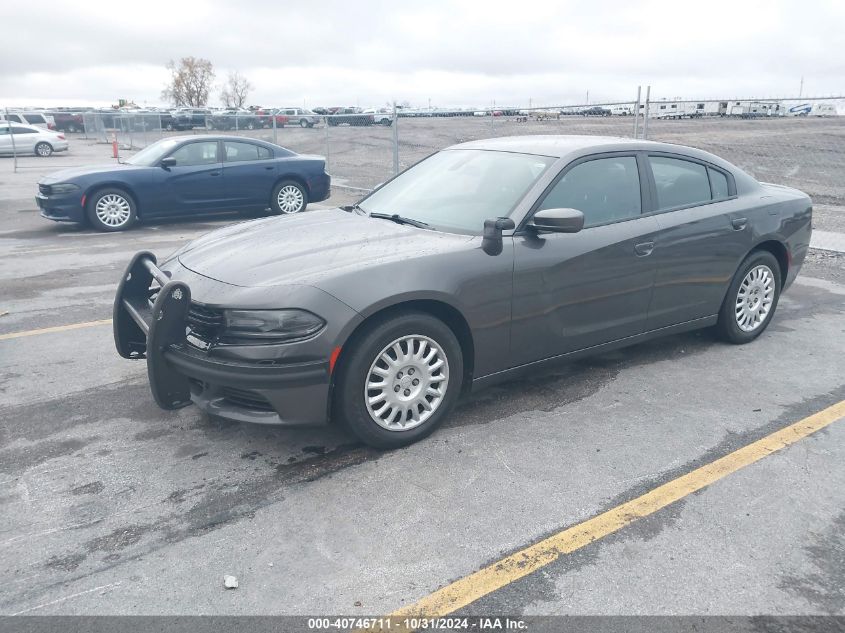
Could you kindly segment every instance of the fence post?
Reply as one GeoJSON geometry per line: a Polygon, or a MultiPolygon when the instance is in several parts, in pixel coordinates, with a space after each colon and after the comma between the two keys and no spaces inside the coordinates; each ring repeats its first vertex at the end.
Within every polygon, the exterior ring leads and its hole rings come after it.
{"type": "Polygon", "coordinates": [[[13,154],[13,173],[16,173],[17,169],[17,162],[16,145],[14,136],[12,128],[12,122],[9,118],[9,111],[6,107],[6,121],[8,125],[9,129],[9,134],[11,139],[13,154]]]}
{"type": "Polygon", "coordinates": [[[393,148],[393,171],[394,175],[399,174],[399,148],[398,125],[398,115],[395,101],[393,102],[392,117],[392,122],[393,128],[392,132],[393,148]]]}
{"type": "Polygon", "coordinates": [[[494,120],[495,118],[494,114],[495,106],[495,101],[494,101],[490,111],[490,115],[491,119],[490,118],[491,126],[491,136],[495,136],[495,124],[494,120]]]}
{"type": "Polygon", "coordinates": [[[636,139],[638,138],[639,128],[639,110],[640,106],[641,94],[642,87],[639,85],[637,91],[637,97],[635,107],[634,115],[633,138],[636,139]]]}
{"type": "Polygon", "coordinates": [[[325,156],[325,165],[326,163],[325,171],[330,173],[330,151],[329,128],[329,115],[324,115],[325,135],[325,143],[326,147],[325,156]]]}
{"type": "Polygon", "coordinates": [[[646,90],[644,114],[643,131],[643,140],[648,140],[648,121],[649,115],[650,93],[650,84],[646,90]]]}
{"type": "Polygon", "coordinates": [[[272,122],[273,136],[273,142],[274,144],[278,144],[277,137],[277,127],[276,114],[271,111],[272,122]]]}

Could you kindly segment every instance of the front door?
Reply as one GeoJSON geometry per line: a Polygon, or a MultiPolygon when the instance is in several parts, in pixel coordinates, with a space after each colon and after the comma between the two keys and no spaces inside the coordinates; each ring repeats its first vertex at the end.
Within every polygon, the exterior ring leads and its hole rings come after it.
{"type": "Polygon", "coordinates": [[[187,214],[225,208],[226,196],[222,160],[218,154],[218,141],[192,141],[177,148],[170,156],[176,159],[176,165],[168,168],[158,168],[153,173],[154,184],[158,190],[159,204],[144,212],[147,215],[187,214]]]}
{"type": "Polygon", "coordinates": [[[656,268],[652,253],[658,225],[655,217],[640,215],[646,206],[637,156],[629,154],[616,154],[582,159],[564,169],[562,175],[536,209],[575,208],[585,213],[585,228],[574,234],[520,232],[514,237],[515,258],[511,350],[512,365],[519,365],[639,334],[644,331],[656,268]]]}

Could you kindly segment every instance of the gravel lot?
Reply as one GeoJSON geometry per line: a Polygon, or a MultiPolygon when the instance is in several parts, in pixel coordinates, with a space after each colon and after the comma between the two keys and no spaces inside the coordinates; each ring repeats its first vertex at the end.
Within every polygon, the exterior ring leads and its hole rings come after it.
{"type": "MultiPolygon", "coordinates": [[[[770,330],[754,343],[740,348],[721,344],[708,331],[675,336],[567,365],[467,397],[437,435],[406,449],[384,453],[359,446],[340,429],[282,430],[212,420],[192,408],[164,413],[151,402],[144,365],[117,357],[108,324],[0,341],[0,540],[4,573],[0,593],[0,614],[374,614],[390,612],[535,541],[597,514],[845,398],[845,257],[813,251],[795,285],[784,295],[770,330]],[[224,573],[239,577],[238,590],[223,589],[224,573]]],[[[549,614],[845,614],[845,420],[809,437],[479,600],[465,609],[468,613],[549,614]]],[[[57,167],[109,160],[110,147],[72,138],[71,154],[23,159],[16,175],[8,158],[0,161],[0,335],[109,318],[116,283],[133,252],[144,248],[163,255],[193,237],[241,218],[224,216],[192,223],[172,222],[110,235],[40,219],[32,199],[39,175],[57,167]]],[[[791,119],[770,121],[650,121],[650,136],[715,150],[765,179],[801,187],[820,199],[815,227],[843,231],[845,126],[838,120],[791,119]]],[[[331,128],[330,159],[335,180],[356,187],[372,186],[390,174],[390,128],[331,128]]],[[[399,121],[403,166],[439,147],[484,135],[490,120],[403,120],[399,121]]],[[[545,123],[494,122],[496,134],[589,131],[629,134],[630,119],[568,119],[545,123]]],[[[278,142],[298,151],[325,153],[325,129],[283,129],[278,142]]],[[[355,194],[338,189],[329,203],[347,203],[355,194]]]]}

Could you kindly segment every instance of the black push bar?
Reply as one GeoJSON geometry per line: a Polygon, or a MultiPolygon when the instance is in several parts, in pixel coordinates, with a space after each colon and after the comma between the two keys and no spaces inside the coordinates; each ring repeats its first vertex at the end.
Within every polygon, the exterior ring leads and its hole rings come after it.
{"type": "Polygon", "coordinates": [[[155,255],[145,250],[136,254],[130,262],[118,288],[113,307],[113,329],[116,348],[121,356],[128,359],[146,359],[151,392],[156,402],[162,409],[178,409],[191,404],[189,382],[185,376],[175,371],[166,358],[166,352],[173,346],[186,345],[187,316],[191,301],[190,288],[183,282],[170,280],[169,276],[158,268],[155,255]]]}

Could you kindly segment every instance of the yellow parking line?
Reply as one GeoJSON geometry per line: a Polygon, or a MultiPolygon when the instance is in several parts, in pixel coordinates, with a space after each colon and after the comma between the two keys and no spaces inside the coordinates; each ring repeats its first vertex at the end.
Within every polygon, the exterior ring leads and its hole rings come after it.
{"type": "Polygon", "coordinates": [[[449,614],[553,562],[563,555],[573,552],[617,531],[642,518],[650,515],[671,504],[824,428],[845,416],[845,400],[829,407],[652,490],[639,497],[556,534],[500,560],[472,574],[454,582],[415,602],[392,613],[390,618],[403,618],[409,616],[441,616],[449,614]]]}
{"type": "Polygon", "coordinates": [[[54,333],[102,325],[112,324],[112,319],[104,319],[102,320],[92,321],[52,327],[0,334],[0,341],[20,338],[44,334],[54,333]]]}

